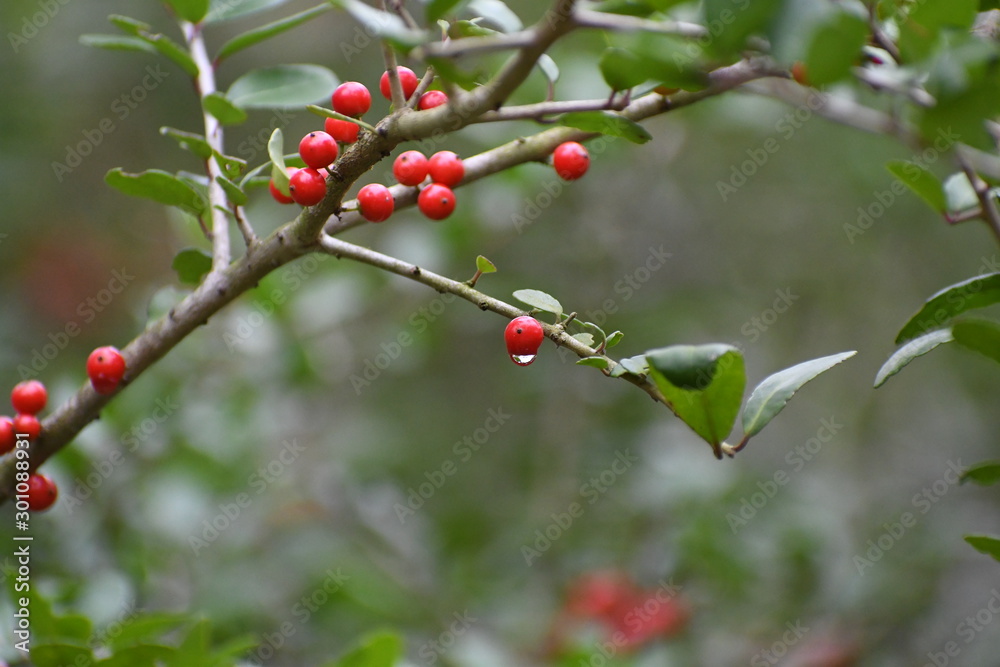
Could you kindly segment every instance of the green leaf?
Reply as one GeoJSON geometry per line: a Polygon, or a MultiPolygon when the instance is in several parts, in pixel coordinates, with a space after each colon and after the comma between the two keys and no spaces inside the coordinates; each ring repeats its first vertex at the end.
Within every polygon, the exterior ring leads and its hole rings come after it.
{"type": "Polygon", "coordinates": [[[247,196],[235,182],[219,174],[216,178],[216,182],[222,187],[226,194],[227,198],[231,203],[241,206],[247,204],[247,196]]]}
{"type": "Polygon", "coordinates": [[[606,357],[596,356],[580,358],[576,363],[578,365],[590,366],[603,369],[608,369],[612,363],[606,357]]]}
{"type": "Polygon", "coordinates": [[[839,81],[849,76],[854,65],[858,60],[870,32],[866,21],[857,15],[843,11],[836,11],[830,18],[818,26],[813,34],[805,59],[810,85],[821,86],[839,81]]]}
{"type": "Polygon", "coordinates": [[[961,483],[971,481],[977,484],[985,486],[992,485],[1000,483],[1000,461],[988,461],[973,465],[960,476],[961,483]]]}
{"type": "Polygon", "coordinates": [[[606,347],[611,348],[619,344],[625,335],[620,331],[616,330],[609,335],[606,340],[606,347]]]}
{"type": "Polygon", "coordinates": [[[963,539],[974,548],[981,553],[991,556],[996,560],[1000,561],[1000,539],[991,536],[983,535],[968,535],[963,539]]]}
{"type": "Polygon", "coordinates": [[[477,271],[483,274],[493,273],[497,271],[497,267],[490,260],[480,254],[476,260],[477,271]]]}
{"type": "Polygon", "coordinates": [[[134,36],[138,36],[143,32],[147,32],[152,30],[152,26],[146,22],[122,15],[116,14],[112,14],[108,18],[111,23],[127,34],[134,36]]]}
{"type": "Polygon", "coordinates": [[[268,153],[272,163],[271,178],[276,188],[284,195],[290,196],[289,183],[289,177],[284,158],[283,143],[283,134],[280,128],[275,128],[272,133],[267,145],[268,153]]]}
{"type": "Polygon", "coordinates": [[[434,68],[436,75],[445,80],[456,84],[467,90],[471,90],[480,85],[480,74],[477,72],[470,72],[457,66],[451,58],[427,57],[426,63],[434,68]]]}
{"type": "Polygon", "coordinates": [[[785,406],[790,398],[805,384],[830,368],[855,355],[855,350],[831,355],[803,362],[769,376],[754,389],[743,412],[743,428],[745,437],[750,437],[761,431],[785,406]]]}
{"type": "Polygon", "coordinates": [[[168,660],[175,656],[177,650],[172,647],[163,645],[148,644],[129,647],[117,652],[112,656],[96,663],[97,667],[158,667],[163,661],[168,660]]]}
{"type": "Polygon", "coordinates": [[[619,114],[609,111],[584,111],[564,114],[559,120],[560,125],[576,128],[589,132],[597,132],[605,135],[625,138],[635,143],[641,144],[650,140],[652,136],[643,126],[619,114]]]}
{"type": "Polygon", "coordinates": [[[543,74],[550,83],[555,83],[560,78],[560,71],[557,64],[555,62],[548,54],[541,54],[535,64],[536,66],[543,74]]]}
{"type": "Polygon", "coordinates": [[[573,338],[584,345],[589,347],[593,347],[594,343],[594,336],[589,333],[578,333],[572,335],[572,339],[573,338]]]}
{"type": "Polygon", "coordinates": [[[177,206],[197,216],[204,212],[206,205],[204,200],[193,187],[173,174],[159,170],[149,170],[138,173],[126,173],[120,168],[114,168],[105,175],[106,183],[128,195],[150,199],[166,205],[177,206]]]}
{"type": "Polygon", "coordinates": [[[210,253],[198,248],[187,248],[179,252],[174,258],[171,266],[177,274],[180,282],[184,284],[195,285],[199,284],[203,276],[212,269],[212,257],[210,253]]]}
{"type": "Polygon", "coordinates": [[[245,170],[247,166],[246,161],[241,158],[225,155],[213,150],[213,153],[217,162],[223,170],[226,177],[232,179],[241,175],[245,170]]]}
{"type": "Polygon", "coordinates": [[[646,81],[648,77],[640,57],[634,53],[626,49],[618,47],[608,47],[603,53],[599,62],[599,68],[604,79],[611,89],[617,91],[628,90],[646,81]]]}
{"type": "Polygon", "coordinates": [[[901,16],[899,23],[899,34],[898,44],[905,60],[910,61],[922,59],[932,51],[942,30],[949,29],[965,32],[971,27],[978,10],[978,0],[924,0],[914,4],[910,12],[901,16]]]}
{"type": "Polygon", "coordinates": [[[205,18],[206,23],[235,19],[284,4],[289,0],[211,0],[209,12],[205,18]]]}
{"type": "Polygon", "coordinates": [[[401,657],[403,652],[403,641],[398,635],[388,632],[383,632],[368,636],[361,641],[359,646],[349,651],[338,660],[331,663],[327,667],[394,667],[401,657]]]}
{"type": "MultiPolygon", "coordinates": [[[[108,635],[106,639],[107,644],[117,653],[126,648],[137,645],[151,642],[184,624],[188,617],[183,614],[155,613],[137,615],[127,623],[122,624],[119,632],[113,636],[108,635]]],[[[169,290],[164,292],[165,300],[174,305],[188,294],[184,292],[178,292],[177,287],[169,286],[160,291],[169,290]]],[[[169,307],[163,311],[169,311],[169,307]]]]}
{"type": "Polygon", "coordinates": [[[703,0],[704,24],[710,28],[713,39],[709,40],[709,48],[720,57],[727,58],[739,55],[751,35],[764,33],[775,19],[779,17],[782,8],[783,0],[754,0],[741,5],[730,0],[703,0]]]}
{"type": "Polygon", "coordinates": [[[331,0],[333,4],[342,8],[375,35],[386,40],[404,52],[408,51],[414,47],[429,41],[431,35],[424,30],[410,29],[398,15],[377,9],[359,0],[331,0]]]}
{"type": "Polygon", "coordinates": [[[886,382],[888,378],[894,375],[916,358],[925,354],[942,344],[953,341],[953,337],[950,329],[940,329],[929,332],[909,341],[895,352],[883,365],[879,370],[874,381],[874,387],[877,388],[886,382]]]}
{"type": "Polygon", "coordinates": [[[649,374],[675,414],[711,446],[716,457],[722,458],[721,445],[732,429],[739,411],[746,382],[743,355],[736,347],[723,344],[698,345],[679,345],[647,351],[645,356],[649,364],[649,374]]]}
{"type": "Polygon", "coordinates": [[[427,23],[434,23],[440,19],[465,0],[431,0],[427,4],[425,11],[425,15],[427,23]]]}
{"type": "Polygon", "coordinates": [[[956,212],[979,207],[979,199],[966,174],[962,172],[958,172],[949,176],[945,181],[943,187],[948,211],[956,212]]]}
{"type": "MultiPolygon", "coordinates": [[[[458,20],[448,25],[448,36],[452,39],[459,39],[467,37],[483,37],[501,34],[500,32],[491,28],[484,27],[473,21],[467,20],[458,20]]],[[[436,60],[451,61],[451,58],[440,58],[436,60]]]]}
{"type": "Polygon", "coordinates": [[[944,213],[947,206],[945,191],[940,181],[923,165],[907,160],[891,160],[886,166],[888,170],[922,199],[933,209],[939,213],[944,213]]]}
{"type": "Polygon", "coordinates": [[[92,665],[95,661],[93,653],[89,647],[66,644],[38,644],[33,642],[31,646],[31,656],[32,664],[36,667],[63,667],[67,665],[92,665]]]}
{"type": "Polygon", "coordinates": [[[210,3],[209,0],[165,0],[173,9],[177,16],[187,21],[194,23],[198,23],[202,21],[208,12],[210,3]]]}
{"type": "Polygon", "coordinates": [[[165,126],[160,128],[160,133],[177,141],[181,148],[189,151],[203,159],[208,159],[213,153],[212,149],[208,143],[202,135],[188,132],[165,126]]]}
{"type": "Polygon", "coordinates": [[[1000,363],[1000,325],[992,321],[991,320],[964,320],[956,322],[951,329],[955,342],[962,346],[979,353],[995,361],[1000,363]]]}
{"type": "Polygon", "coordinates": [[[522,22],[516,13],[501,0],[471,0],[467,7],[468,11],[491,22],[501,31],[507,33],[519,31],[524,27],[522,22]]]}
{"type": "Polygon", "coordinates": [[[157,53],[156,49],[147,41],[141,38],[130,36],[99,34],[85,34],[80,36],[79,41],[82,45],[110,50],[134,51],[152,53],[157,53]]]}
{"type": "Polygon", "coordinates": [[[224,125],[237,125],[247,121],[248,115],[246,112],[233,104],[224,94],[216,92],[204,97],[202,101],[204,109],[218,120],[224,125]]]}
{"type": "Polygon", "coordinates": [[[594,6],[594,10],[604,13],[641,17],[648,17],[657,9],[643,0],[604,0],[594,6]]]}
{"type": "Polygon", "coordinates": [[[294,65],[281,65],[254,70],[238,78],[229,89],[227,96],[232,103],[240,108],[293,108],[302,107],[330,97],[339,82],[336,77],[329,69],[316,65],[296,64],[294,65]]]}
{"type": "Polygon", "coordinates": [[[943,327],[954,317],[971,310],[988,306],[1000,301],[1000,271],[974,277],[947,287],[931,296],[924,305],[902,328],[896,338],[896,343],[900,344],[925,332],[943,327]]]}
{"type": "Polygon", "coordinates": [[[216,56],[216,60],[221,60],[236,53],[303,24],[334,8],[328,2],[309,9],[245,32],[227,41],[219,50],[216,56]]]}
{"type": "Polygon", "coordinates": [[[627,372],[634,375],[641,376],[648,374],[649,370],[649,364],[645,355],[637,355],[635,356],[621,359],[616,367],[612,370],[611,377],[617,377],[627,372]]]}
{"type": "Polygon", "coordinates": [[[523,289],[513,292],[513,296],[520,301],[534,308],[561,316],[563,312],[562,306],[557,299],[546,293],[538,290],[530,289],[523,289]]]}
{"type": "Polygon", "coordinates": [[[178,65],[188,74],[193,77],[197,76],[198,72],[197,64],[184,48],[163,34],[153,34],[146,32],[142,32],[139,36],[150,44],[159,52],[173,61],[178,65]]]}

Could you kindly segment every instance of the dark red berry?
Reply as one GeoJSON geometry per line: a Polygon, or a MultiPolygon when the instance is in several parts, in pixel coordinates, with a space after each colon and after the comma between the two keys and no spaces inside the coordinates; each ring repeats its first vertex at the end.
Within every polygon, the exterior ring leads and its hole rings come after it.
{"type": "Polygon", "coordinates": [[[316,131],[308,134],[300,141],[299,148],[300,156],[307,166],[316,169],[327,167],[336,159],[339,151],[336,140],[330,135],[323,131],[316,131]]]}
{"type": "Polygon", "coordinates": [[[370,184],[363,187],[359,192],[357,198],[361,215],[367,220],[374,222],[382,222],[390,217],[394,209],[394,199],[389,189],[382,184],[370,184]]]}
{"type": "Polygon", "coordinates": [[[371,103],[371,96],[366,86],[358,82],[344,82],[337,87],[332,96],[332,105],[335,111],[346,116],[357,117],[362,115],[370,109],[371,103]]]}
{"type": "Polygon", "coordinates": [[[528,365],[532,363],[537,355],[538,350],[544,338],[544,331],[539,321],[529,316],[520,316],[510,321],[505,330],[504,336],[508,352],[512,360],[519,365],[528,365]]]}
{"type": "Polygon", "coordinates": [[[442,220],[448,217],[453,211],[456,205],[456,198],[451,189],[444,185],[436,183],[432,183],[423,189],[418,196],[418,208],[425,216],[433,220],[442,220]]]}
{"type": "Polygon", "coordinates": [[[0,455],[6,454],[14,449],[16,444],[16,435],[12,419],[7,416],[0,416],[0,455]]]}
{"type": "Polygon", "coordinates": [[[553,154],[553,165],[558,175],[565,180],[576,180],[583,176],[588,170],[590,161],[589,154],[584,146],[576,142],[565,142],[557,147],[553,154]]]}
{"type": "Polygon", "coordinates": [[[41,425],[36,416],[28,414],[17,414],[13,420],[13,427],[16,434],[25,434],[28,440],[33,440],[37,439],[41,432],[41,425]]]}
{"type": "Polygon", "coordinates": [[[411,186],[416,186],[424,181],[428,173],[428,160],[422,153],[416,150],[409,150],[399,155],[394,162],[393,167],[393,173],[395,177],[401,184],[411,186]]]}
{"type": "Polygon", "coordinates": [[[16,412],[33,415],[38,413],[43,410],[47,402],[47,391],[43,383],[37,380],[28,380],[17,384],[13,389],[11,395],[12,404],[16,412]]]}
{"type": "Polygon", "coordinates": [[[108,394],[113,393],[124,376],[126,365],[124,358],[116,348],[111,346],[96,348],[87,359],[87,373],[93,387],[98,394],[108,394]]]}
{"type": "Polygon", "coordinates": [[[452,151],[440,151],[431,156],[428,162],[428,171],[432,181],[450,187],[454,187],[459,184],[464,177],[465,171],[464,165],[460,157],[452,151]]]}
{"type": "Polygon", "coordinates": [[[324,122],[324,130],[337,141],[343,143],[352,143],[356,142],[359,134],[360,126],[355,123],[350,122],[333,118],[326,118],[324,122]]]}
{"type": "Polygon", "coordinates": [[[423,94],[419,100],[418,107],[421,110],[426,110],[441,106],[447,103],[448,99],[447,95],[443,91],[432,90],[423,94]]]}
{"type": "Polygon", "coordinates": [[[306,168],[298,171],[290,177],[290,189],[291,195],[295,202],[303,206],[311,206],[320,202],[326,194],[326,180],[321,172],[312,168],[306,168]]]}
{"type": "MultiPolygon", "coordinates": [[[[397,72],[401,85],[404,99],[408,99],[412,96],[418,85],[419,81],[414,72],[410,69],[404,66],[397,66],[397,72]]],[[[379,86],[381,94],[387,99],[391,101],[391,93],[388,72],[385,72],[381,77],[379,86]]]]}
{"type": "MultiPolygon", "coordinates": [[[[292,197],[284,195],[276,186],[273,179],[269,183],[269,189],[272,196],[276,201],[282,204],[290,204],[294,203],[294,199],[292,197]]],[[[286,170],[289,176],[290,177],[300,169],[296,167],[290,167],[286,170]]]]}
{"type": "Polygon", "coordinates": [[[31,511],[42,511],[47,509],[53,505],[58,496],[58,489],[54,481],[50,478],[41,474],[35,473],[30,476],[28,480],[28,506],[31,511]]]}

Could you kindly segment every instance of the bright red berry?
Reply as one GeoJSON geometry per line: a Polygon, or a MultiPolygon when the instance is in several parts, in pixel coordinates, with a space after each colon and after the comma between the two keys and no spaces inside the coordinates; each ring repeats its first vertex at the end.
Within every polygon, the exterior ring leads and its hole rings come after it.
{"type": "Polygon", "coordinates": [[[425,216],[433,220],[442,220],[448,217],[453,211],[456,205],[455,195],[449,187],[438,183],[432,183],[423,189],[418,196],[418,208],[425,216]]]}
{"type": "Polygon", "coordinates": [[[336,140],[330,135],[323,131],[309,132],[300,142],[299,149],[300,156],[307,166],[316,169],[327,167],[336,159],[339,151],[336,140]]]}
{"type": "Polygon", "coordinates": [[[449,151],[440,151],[431,156],[428,162],[428,172],[433,182],[452,187],[458,185],[464,177],[465,171],[463,162],[459,156],[453,152],[449,151]]]}
{"type": "Polygon", "coordinates": [[[344,115],[354,117],[361,116],[369,110],[371,105],[371,96],[366,86],[358,82],[344,82],[337,87],[332,96],[332,105],[335,111],[344,115]]]}
{"type": "Polygon", "coordinates": [[[544,338],[544,331],[539,321],[529,316],[520,316],[512,320],[505,329],[504,336],[508,352],[513,362],[524,367],[532,363],[544,338]]]}
{"type": "Polygon", "coordinates": [[[429,172],[428,159],[420,152],[416,150],[409,150],[399,155],[394,162],[393,167],[393,173],[395,177],[401,184],[411,186],[416,186],[423,182],[429,172]]]}
{"type": "Polygon", "coordinates": [[[16,412],[34,415],[44,409],[47,401],[47,391],[43,383],[37,380],[28,380],[17,384],[13,389],[11,395],[11,401],[16,412]]]}
{"type": "Polygon", "coordinates": [[[125,360],[119,351],[112,345],[95,349],[87,359],[87,373],[93,387],[98,394],[109,394],[114,392],[124,375],[126,368],[125,360]]]}
{"type": "Polygon", "coordinates": [[[565,142],[557,147],[553,154],[553,165],[558,175],[565,180],[577,180],[587,172],[590,162],[589,153],[584,146],[576,142],[565,142]]]}
{"type": "Polygon", "coordinates": [[[390,217],[394,209],[394,199],[389,189],[382,184],[370,184],[362,187],[357,196],[360,212],[365,219],[372,222],[382,222],[390,217]]]}
{"type": "Polygon", "coordinates": [[[426,110],[441,106],[447,103],[448,99],[447,95],[443,91],[432,90],[423,94],[420,99],[418,105],[419,110],[426,110]]]}
{"type": "MultiPolygon", "coordinates": [[[[404,66],[398,66],[397,71],[401,85],[404,99],[408,99],[412,96],[418,85],[419,81],[415,73],[410,69],[404,66]]],[[[381,78],[379,87],[381,93],[386,99],[391,100],[391,93],[388,72],[384,72],[381,78]]]]}
{"type": "Polygon", "coordinates": [[[45,475],[35,473],[30,476],[28,480],[28,506],[31,511],[42,511],[47,509],[53,505],[58,496],[58,489],[54,481],[45,475]]]}
{"type": "Polygon", "coordinates": [[[356,142],[359,134],[360,126],[355,123],[350,122],[333,118],[326,118],[324,122],[324,130],[337,141],[343,143],[352,143],[356,142]]]}
{"type": "Polygon", "coordinates": [[[326,180],[321,172],[312,168],[306,168],[298,171],[290,177],[290,189],[291,195],[295,202],[303,206],[311,206],[320,202],[326,194],[326,180]]]}
{"type": "Polygon", "coordinates": [[[41,432],[41,425],[36,416],[29,414],[17,414],[13,420],[13,427],[16,434],[26,434],[28,440],[33,440],[37,439],[41,432]]]}
{"type": "Polygon", "coordinates": [[[16,435],[12,419],[7,416],[0,416],[0,455],[6,454],[14,449],[16,444],[16,435]]]}
{"type": "MultiPolygon", "coordinates": [[[[281,193],[274,183],[273,178],[269,183],[269,189],[272,196],[276,201],[282,204],[290,204],[294,203],[294,199],[281,193]]],[[[296,167],[290,167],[286,170],[289,176],[290,177],[300,169],[296,167]]]]}

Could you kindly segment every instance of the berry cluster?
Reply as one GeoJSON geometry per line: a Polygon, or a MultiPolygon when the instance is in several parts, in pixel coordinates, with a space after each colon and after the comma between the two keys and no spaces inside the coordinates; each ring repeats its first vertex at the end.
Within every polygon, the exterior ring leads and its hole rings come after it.
{"type": "MultiPolygon", "coordinates": [[[[48,395],[44,384],[37,380],[29,380],[16,384],[11,393],[11,402],[15,412],[15,418],[4,416],[0,417],[0,456],[14,450],[19,435],[24,436],[30,441],[37,439],[41,433],[41,424],[36,415],[46,407],[48,395]]],[[[51,479],[44,475],[33,473],[19,480],[18,489],[19,495],[26,496],[28,508],[33,511],[45,510],[53,504],[57,495],[56,485],[51,479]]]]}

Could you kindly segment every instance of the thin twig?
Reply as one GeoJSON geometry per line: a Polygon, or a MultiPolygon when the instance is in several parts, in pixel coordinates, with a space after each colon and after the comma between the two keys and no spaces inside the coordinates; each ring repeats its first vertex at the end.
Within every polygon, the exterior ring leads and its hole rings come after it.
{"type": "Polygon", "coordinates": [[[991,191],[989,184],[985,182],[973,168],[963,153],[962,147],[960,145],[956,150],[956,157],[959,165],[975,192],[980,204],[982,218],[987,223],[999,243],[1000,241],[1000,210],[997,206],[996,198],[991,191]]]}
{"type": "Polygon", "coordinates": [[[609,110],[620,111],[628,106],[623,100],[614,102],[607,98],[593,100],[578,100],[558,102],[547,102],[507,107],[494,111],[486,112],[472,121],[476,123],[498,122],[516,120],[541,120],[548,116],[574,112],[602,110],[609,110]]]}

